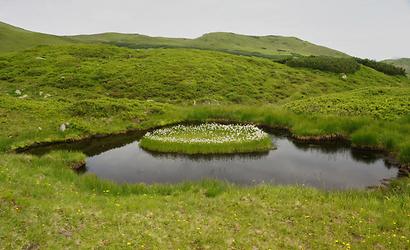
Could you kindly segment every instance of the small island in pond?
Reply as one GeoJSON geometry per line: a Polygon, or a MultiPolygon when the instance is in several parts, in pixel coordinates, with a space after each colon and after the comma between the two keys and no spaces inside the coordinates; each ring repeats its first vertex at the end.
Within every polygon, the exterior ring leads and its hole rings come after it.
{"type": "Polygon", "coordinates": [[[201,154],[225,154],[266,152],[273,148],[271,137],[266,133],[254,125],[227,125],[212,123],[186,126],[184,125],[178,125],[173,127],[160,129],[148,133],[140,140],[140,146],[145,150],[164,153],[201,154]]]}

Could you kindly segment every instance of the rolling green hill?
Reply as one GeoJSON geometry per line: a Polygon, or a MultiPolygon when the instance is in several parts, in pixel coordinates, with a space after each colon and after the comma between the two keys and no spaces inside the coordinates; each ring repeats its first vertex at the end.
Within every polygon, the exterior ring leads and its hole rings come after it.
{"type": "Polygon", "coordinates": [[[72,41],[68,38],[51,35],[33,32],[29,31],[9,25],[5,23],[0,22],[0,52],[7,52],[25,49],[33,47],[40,45],[58,45],[74,43],[74,41],[72,41]]]}
{"type": "Polygon", "coordinates": [[[137,34],[128,34],[110,33],[91,35],[84,35],[69,37],[80,42],[96,42],[107,43],[126,47],[135,48],[162,47],[178,47],[204,49],[238,53],[273,56],[278,55],[289,55],[294,54],[307,55],[316,55],[342,57],[348,56],[338,51],[304,41],[294,37],[272,36],[248,36],[231,33],[217,32],[215,33],[209,33],[195,39],[151,37],[137,34]]]}
{"type": "Polygon", "coordinates": [[[340,74],[302,68],[294,68],[262,58],[237,56],[219,52],[190,49],[164,49],[136,50],[104,45],[72,45],[68,46],[44,46],[0,58],[0,80],[4,81],[0,90],[11,93],[18,89],[24,89],[27,94],[34,97],[40,89],[54,95],[81,97],[85,92],[89,96],[104,96],[144,100],[150,99],[165,103],[234,103],[241,104],[258,103],[273,104],[304,97],[344,91],[371,86],[375,87],[400,86],[407,84],[404,77],[392,77],[363,66],[356,73],[348,74],[347,79],[342,79],[340,74]]]}
{"type": "Polygon", "coordinates": [[[399,67],[400,67],[404,68],[406,71],[408,76],[410,77],[410,58],[402,58],[400,59],[392,59],[382,61],[399,67]]]}
{"type": "Polygon", "coordinates": [[[294,54],[307,55],[316,55],[342,57],[348,56],[341,52],[307,42],[294,37],[272,36],[249,36],[230,33],[209,33],[195,39],[151,37],[136,34],[107,33],[91,35],[65,36],[57,36],[33,32],[18,28],[8,24],[0,22],[0,52],[6,52],[30,48],[40,45],[52,45],[78,43],[106,43],[119,46],[134,48],[155,48],[160,47],[195,48],[199,49],[223,51],[237,54],[254,55],[269,57],[294,54]]]}

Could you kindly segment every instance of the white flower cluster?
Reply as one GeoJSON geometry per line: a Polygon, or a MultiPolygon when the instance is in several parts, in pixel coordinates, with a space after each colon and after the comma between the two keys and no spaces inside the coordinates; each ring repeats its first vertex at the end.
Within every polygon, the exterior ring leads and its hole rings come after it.
{"type": "Polygon", "coordinates": [[[203,124],[196,126],[189,126],[179,125],[169,128],[159,129],[145,134],[144,138],[157,141],[164,142],[186,143],[191,144],[201,143],[202,144],[217,144],[233,142],[233,143],[237,143],[253,141],[258,141],[270,136],[254,125],[225,125],[213,123],[203,124]]]}

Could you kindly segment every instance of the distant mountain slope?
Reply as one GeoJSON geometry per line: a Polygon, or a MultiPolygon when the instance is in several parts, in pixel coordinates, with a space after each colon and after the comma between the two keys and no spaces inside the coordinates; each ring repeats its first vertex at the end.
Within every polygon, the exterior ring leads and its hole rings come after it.
{"type": "Polygon", "coordinates": [[[307,55],[317,55],[341,57],[346,57],[347,55],[341,52],[328,48],[310,43],[294,37],[272,36],[249,36],[223,32],[209,33],[195,39],[152,37],[136,34],[106,33],[90,35],[66,36],[57,36],[28,31],[5,23],[0,22],[0,52],[4,52],[25,49],[41,45],[56,45],[76,43],[106,43],[123,47],[138,48],[177,47],[192,48],[230,52],[238,54],[243,54],[265,56],[289,55],[294,54],[307,55]]]}
{"type": "Polygon", "coordinates": [[[294,37],[272,36],[249,36],[230,33],[218,32],[216,33],[209,33],[195,39],[179,38],[174,38],[152,37],[136,34],[131,34],[109,33],[90,35],[82,35],[69,37],[75,40],[83,42],[97,42],[106,43],[134,48],[155,47],[180,47],[206,49],[223,51],[251,53],[265,55],[288,55],[292,54],[309,55],[317,55],[341,57],[346,57],[347,55],[341,52],[321,46],[310,43],[294,37]]]}
{"type": "Polygon", "coordinates": [[[402,58],[400,59],[394,59],[384,60],[383,62],[387,63],[400,67],[404,68],[406,71],[408,76],[410,77],[410,58],[402,58]]]}
{"type": "Polygon", "coordinates": [[[30,48],[35,46],[42,45],[58,45],[74,43],[74,42],[67,38],[28,31],[2,22],[0,22],[0,52],[6,52],[13,51],[30,48]]]}

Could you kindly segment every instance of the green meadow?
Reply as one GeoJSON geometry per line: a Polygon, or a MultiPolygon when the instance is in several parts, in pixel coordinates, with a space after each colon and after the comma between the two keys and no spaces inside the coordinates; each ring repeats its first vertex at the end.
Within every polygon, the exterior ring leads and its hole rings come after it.
{"type": "MultiPolygon", "coordinates": [[[[350,141],[354,147],[382,150],[406,167],[410,165],[410,79],[404,76],[391,76],[361,64],[353,71],[345,74],[322,70],[305,62],[297,67],[269,58],[228,53],[227,49],[261,53],[266,50],[275,55],[273,48],[254,50],[249,39],[276,39],[272,38],[240,38],[241,48],[232,47],[229,42],[237,39],[221,33],[218,47],[195,48],[192,44],[181,46],[171,39],[173,48],[164,46],[134,49],[130,46],[114,46],[117,35],[104,34],[87,37],[46,39],[46,43],[36,41],[18,48],[3,45],[0,62],[0,248],[9,249],[103,248],[154,249],[296,249],[405,249],[410,247],[410,180],[406,178],[395,180],[386,187],[365,190],[327,191],[301,186],[275,186],[262,184],[248,187],[212,180],[174,184],[117,184],[88,174],[79,175],[71,169],[86,159],[82,152],[57,151],[41,156],[14,153],[17,149],[40,143],[76,140],[98,135],[116,134],[139,129],[148,129],[185,122],[226,122],[261,125],[288,130],[293,137],[301,140],[339,138],[350,141]],[[65,132],[58,129],[62,123],[68,124],[65,132]]],[[[309,44],[298,50],[288,44],[288,49],[303,55],[339,56],[337,54],[316,54],[309,44]]],[[[124,35],[133,44],[136,35],[124,35]]],[[[215,38],[206,34],[201,40],[215,38]]]]}

